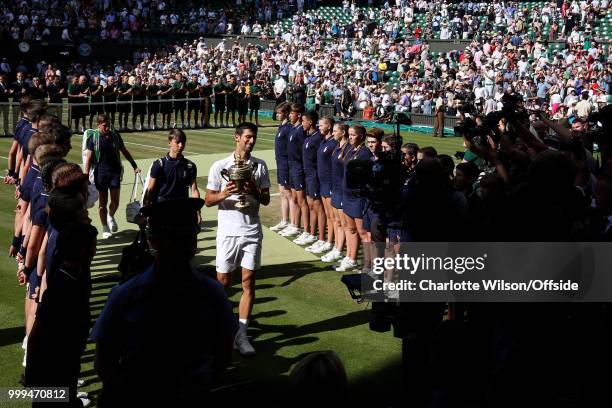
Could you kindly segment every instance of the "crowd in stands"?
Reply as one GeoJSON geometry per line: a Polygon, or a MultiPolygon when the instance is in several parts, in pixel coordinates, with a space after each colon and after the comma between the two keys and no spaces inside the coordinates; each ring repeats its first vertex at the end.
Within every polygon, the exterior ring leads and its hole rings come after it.
{"type": "MultiPolygon", "coordinates": [[[[201,35],[249,35],[273,38],[290,31],[293,35],[314,34],[323,37],[366,37],[376,27],[391,40],[401,37],[416,39],[471,39],[494,32],[505,34],[527,33],[532,41],[539,36],[551,41],[572,37],[574,43],[596,35],[598,20],[605,17],[609,7],[609,0],[535,2],[477,2],[473,1],[439,2],[421,0],[367,1],[368,7],[359,7],[355,1],[343,0],[342,7],[316,8],[314,1],[292,0],[236,1],[235,6],[213,2],[192,1],[185,3],[174,1],[155,0],[86,2],[38,0],[6,2],[0,6],[0,34],[18,40],[43,40],[55,36],[69,42],[75,41],[88,30],[95,32],[101,41],[130,41],[136,32],[154,32],[197,33],[201,35]]],[[[610,38],[605,31],[604,39],[610,38]]]]}
{"type": "MultiPolygon", "coordinates": [[[[209,125],[211,112],[231,112],[233,116],[257,113],[260,99],[288,100],[304,104],[309,111],[323,105],[334,105],[335,115],[349,117],[360,111],[360,118],[388,121],[398,112],[454,116],[479,113],[486,114],[501,109],[501,97],[505,92],[519,95],[533,108],[548,111],[557,118],[576,116],[578,104],[584,99],[579,117],[606,105],[611,91],[611,44],[603,38],[606,28],[597,28],[596,19],[610,17],[607,1],[540,3],[527,7],[527,3],[420,2],[399,1],[391,5],[387,1],[380,10],[359,8],[345,0],[342,11],[351,17],[344,26],[325,15],[325,8],[294,13],[291,26],[285,30],[277,20],[267,47],[224,40],[210,49],[202,39],[153,52],[147,48],[136,50],[133,60],[104,66],[96,62],[58,68],[41,61],[33,70],[20,63],[13,66],[4,60],[0,66],[0,73],[5,75],[2,100],[16,99],[21,82],[13,82],[18,72],[23,72],[25,85],[56,102],[63,97],[74,103],[125,103],[134,100],[133,115],[132,127],[159,126],[157,115],[161,113],[162,128],[174,123],[196,126],[209,125]],[[428,40],[444,30],[446,25],[450,37],[471,40],[467,45],[446,53],[432,52],[428,40]],[[155,101],[159,99],[197,98],[197,101],[160,104],[155,101]],[[97,80],[103,92],[92,94],[97,80]],[[548,41],[564,37],[564,44],[548,41]],[[419,23],[418,15],[425,15],[424,24],[419,23]]],[[[149,15],[149,9],[165,12],[163,3],[135,2],[130,6],[146,8],[140,15],[149,15]]],[[[202,7],[196,14],[220,19],[231,25],[224,12],[208,12],[202,7]]],[[[92,105],[91,109],[77,109],[71,119],[98,113],[102,108],[92,105]]],[[[117,7],[107,2],[101,5],[110,16],[117,7]]],[[[284,4],[259,2],[251,5],[265,8],[284,4]]],[[[253,32],[245,19],[241,32],[253,32]]],[[[227,119],[213,120],[216,125],[229,124],[227,119]]],[[[130,29],[129,15],[122,28],[130,29]]],[[[63,17],[70,19],[67,5],[63,17]]],[[[106,107],[110,114],[117,107],[106,107]]],[[[86,7],[74,7],[81,13],[86,7]]]]}
{"type": "Polygon", "coordinates": [[[99,2],[89,1],[38,0],[34,1],[8,1],[0,2],[0,37],[6,36],[15,40],[36,41],[53,39],[71,42],[82,40],[87,32],[94,32],[100,41],[120,41],[129,42],[136,33],[151,32],[198,33],[204,35],[239,34],[249,34],[258,35],[263,31],[261,24],[265,25],[274,20],[279,20],[297,8],[303,10],[303,3],[296,5],[294,1],[237,1],[235,5],[219,4],[219,2],[197,1],[180,2],[173,0],[125,0],[115,1],[107,0],[99,2]]]}
{"type": "Polygon", "coordinates": [[[371,34],[374,22],[390,39],[405,37],[417,39],[471,39],[495,32],[503,34],[526,33],[533,39],[541,35],[550,40],[564,39],[569,36],[594,36],[596,20],[605,17],[610,3],[605,1],[514,2],[483,2],[463,1],[457,2],[443,1],[437,2],[421,0],[417,1],[399,0],[394,2],[386,1],[381,4],[381,9],[356,7],[355,2],[350,3],[344,0],[342,12],[329,8],[316,9],[294,14],[292,21],[294,34],[302,32],[314,32],[326,37],[354,36],[360,38],[371,34]]]}
{"type": "Polygon", "coordinates": [[[237,114],[259,109],[259,98],[300,102],[310,110],[325,104],[334,105],[337,116],[348,117],[360,109],[364,119],[390,119],[394,112],[458,115],[462,112],[486,114],[501,109],[501,97],[506,92],[519,95],[533,107],[548,111],[557,118],[575,116],[577,104],[585,97],[589,105],[588,111],[595,111],[607,104],[610,93],[611,67],[607,45],[589,41],[579,44],[568,43],[559,48],[540,39],[533,41],[515,36],[495,36],[474,40],[464,49],[439,54],[431,52],[428,43],[390,42],[384,34],[374,35],[361,40],[341,38],[326,43],[287,38],[272,41],[267,48],[224,40],[211,49],[202,40],[153,53],[147,49],[135,53],[134,60],[104,66],[98,63],[76,64],[61,69],[44,61],[31,68],[22,63],[11,64],[5,59],[0,65],[3,81],[1,100],[17,99],[22,89],[30,88],[55,103],[66,97],[71,102],[137,102],[134,113],[158,115],[162,106],[149,102],[161,99],[198,98],[188,106],[167,104],[163,113],[174,113],[172,122],[179,122],[174,111],[197,110],[200,123],[211,124],[207,118],[215,105],[217,113],[227,109],[237,114]],[[121,85],[132,91],[118,99],[116,88],[121,85]],[[105,91],[92,95],[90,91],[97,80],[105,91]]]}

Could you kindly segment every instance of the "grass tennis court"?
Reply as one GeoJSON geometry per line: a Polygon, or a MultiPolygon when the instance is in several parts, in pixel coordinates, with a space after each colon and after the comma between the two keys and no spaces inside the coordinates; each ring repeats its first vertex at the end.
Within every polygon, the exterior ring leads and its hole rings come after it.
{"type": "MultiPolygon", "coordinates": [[[[292,366],[308,353],[321,350],[333,350],[339,353],[345,364],[351,387],[358,390],[394,388],[400,382],[401,342],[390,333],[376,333],[369,330],[366,306],[354,303],[340,279],[341,275],[295,244],[264,228],[263,268],[258,277],[255,305],[249,332],[258,355],[247,359],[236,354],[233,362],[223,378],[222,385],[254,386],[270,388],[283,385],[292,366]]],[[[0,388],[17,386],[22,371],[23,307],[24,288],[17,286],[15,261],[6,256],[12,235],[15,202],[13,187],[2,184],[0,188],[0,310],[0,388]]],[[[92,265],[93,289],[90,305],[94,320],[102,310],[108,293],[117,281],[116,267],[123,247],[132,241],[135,231],[134,225],[126,223],[124,210],[131,188],[133,177],[128,164],[122,186],[122,200],[117,216],[120,232],[108,240],[98,242],[98,252],[92,265]]],[[[188,138],[185,155],[198,165],[200,189],[203,194],[210,164],[233,150],[233,129],[209,129],[204,130],[185,130],[188,138]]],[[[167,130],[123,134],[126,146],[145,172],[153,160],[166,154],[167,130]]],[[[206,228],[199,237],[199,252],[194,261],[195,266],[210,266],[214,264],[215,244],[216,209],[204,209],[203,216],[206,228]]],[[[254,155],[264,159],[270,168],[273,194],[277,192],[273,147],[276,129],[269,120],[260,130],[254,155]]],[[[405,142],[414,142],[421,146],[433,146],[441,153],[452,155],[462,148],[460,138],[435,139],[425,134],[403,134],[405,142]]],[[[88,391],[94,400],[102,385],[93,370],[94,348],[90,344],[82,358],[82,377],[86,382],[83,391],[88,391]]],[[[273,196],[270,206],[261,209],[262,222],[266,227],[278,222],[278,196],[273,196]]],[[[69,160],[81,163],[81,137],[75,135],[69,160]]],[[[0,142],[2,161],[8,150],[12,139],[2,138],[0,142]]],[[[97,212],[89,211],[94,225],[100,229],[97,212]]],[[[236,303],[239,297],[237,280],[231,296],[236,303]]]]}

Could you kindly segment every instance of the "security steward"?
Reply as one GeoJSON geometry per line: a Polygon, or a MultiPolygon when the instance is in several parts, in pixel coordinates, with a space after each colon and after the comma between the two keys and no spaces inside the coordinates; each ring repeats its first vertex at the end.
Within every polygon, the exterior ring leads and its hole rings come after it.
{"type": "Polygon", "coordinates": [[[214,381],[229,364],[237,325],[227,296],[218,282],[189,266],[196,252],[199,229],[195,221],[204,201],[198,197],[163,201],[145,207],[140,211],[146,219],[149,243],[156,250],[154,263],[143,273],[134,277],[113,289],[93,330],[92,337],[96,344],[95,368],[104,385],[98,403],[98,407],[157,406],[201,406],[212,387],[214,381]]]}

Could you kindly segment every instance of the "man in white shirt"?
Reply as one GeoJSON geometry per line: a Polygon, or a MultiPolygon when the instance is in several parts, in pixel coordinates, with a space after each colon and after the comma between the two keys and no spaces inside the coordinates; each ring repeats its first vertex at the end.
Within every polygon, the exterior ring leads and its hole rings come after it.
{"type": "Polygon", "coordinates": [[[270,182],[268,168],[263,160],[251,156],[257,137],[257,125],[245,121],[236,128],[235,139],[236,146],[234,152],[226,158],[215,162],[209,172],[205,201],[207,207],[218,206],[217,252],[216,261],[217,280],[225,287],[229,287],[232,281],[232,272],[240,267],[243,292],[239,304],[239,330],[236,336],[234,346],[242,355],[252,355],[256,352],[246,336],[249,318],[251,314],[255,295],[255,274],[260,268],[263,233],[259,216],[259,204],[268,205],[270,201],[270,182]],[[228,169],[234,165],[236,159],[244,160],[246,164],[254,166],[253,176],[251,180],[244,183],[242,193],[234,182],[225,180],[221,174],[223,169],[228,169]],[[242,194],[249,206],[245,208],[238,209],[236,205],[240,199],[242,194]]]}
{"type": "Polygon", "coordinates": [[[273,87],[276,101],[277,105],[285,100],[285,91],[287,86],[286,82],[282,76],[279,76],[277,80],[274,83],[274,87],[273,87]]]}

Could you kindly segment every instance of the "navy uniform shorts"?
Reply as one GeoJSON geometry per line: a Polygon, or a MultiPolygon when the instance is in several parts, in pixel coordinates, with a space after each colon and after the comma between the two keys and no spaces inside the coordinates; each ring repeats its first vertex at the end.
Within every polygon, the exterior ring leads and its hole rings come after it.
{"type": "Polygon", "coordinates": [[[305,188],[305,177],[303,171],[295,170],[290,170],[289,174],[290,188],[295,190],[297,191],[306,189],[305,188]]]}
{"type": "Polygon", "coordinates": [[[331,197],[331,193],[332,187],[331,182],[320,182],[320,187],[319,189],[321,197],[323,197],[327,198],[331,197]]]}
{"type": "Polygon", "coordinates": [[[366,204],[365,199],[361,198],[351,197],[344,196],[342,203],[342,208],[345,214],[346,214],[352,218],[363,218],[364,214],[365,204],[366,204]]]}
{"type": "Polygon", "coordinates": [[[120,188],[121,182],[121,174],[116,174],[104,172],[95,172],[95,186],[98,191],[107,191],[111,189],[115,189],[120,188]]]}
{"type": "Polygon", "coordinates": [[[331,197],[331,203],[334,208],[342,210],[343,208],[342,197],[342,191],[340,190],[333,190],[332,188],[331,197]]]}
{"type": "Polygon", "coordinates": [[[277,178],[278,184],[279,184],[285,187],[290,187],[290,181],[289,168],[287,164],[284,164],[284,165],[279,162],[277,162],[277,178]]]}
{"type": "Polygon", "coordinates": [[[313,198],[320,198],[320,185],[317,178],[315,177],[308,177],[306,180],[306,193],[308,197],[313,198]]]}

